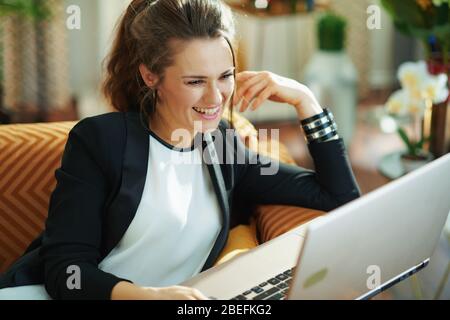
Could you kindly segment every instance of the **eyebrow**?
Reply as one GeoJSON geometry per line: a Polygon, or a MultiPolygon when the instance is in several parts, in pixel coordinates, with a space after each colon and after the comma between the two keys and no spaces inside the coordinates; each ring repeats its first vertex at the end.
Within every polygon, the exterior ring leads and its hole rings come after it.
{"type": "MultiPolygon", "coordinates": [[[[206,79],[209,77],[198,75],[192,75],[188,76],[184,76],[181,78],[195,78],[202,79],[206,79]]],[[[227,73],[227,72],[234,71],[235,67],[233,67],[220,74],[223,75],[227,73]]]]}

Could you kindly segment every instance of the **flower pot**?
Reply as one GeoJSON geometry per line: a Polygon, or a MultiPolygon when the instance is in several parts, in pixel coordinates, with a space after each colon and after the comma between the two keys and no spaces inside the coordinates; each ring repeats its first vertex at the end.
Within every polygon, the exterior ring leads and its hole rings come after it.
{"type": "MultiPolygon", "coordinates": [[[[435,157],[439,157],[450,151],[450,100],[450,95],[446,102],[438,104],[433,104],[431,115],[430,124],[431,131],[430,150],[435,157]]],[[[447,74],[450,80],[450,63],[444,64],[443,60],[441,55],[435,55],[427,61],[428,70],[431,74],[436,75],[443,73],[447,74]]]]}
{"type": "Polygon", "coordinates": [[[356,123],[357,85],[358,74],[354,65],[345,51],[328,52],[320,50],[313,55],[311,59],[305,67],[304,82],[313,92],[321,105],[327,107],[333,112],[338,128],[339,135],[344,141],[348,148],[351,141],[356,123]]]}
{"type": "Polygon", "coordinates": [[[426,153],[416,156],[418,155],[412,155],[405,153],[404,153],[400,156],[400,160],[404,170],[405,174],[410,172],[423,166],[430,162],[434,159],[434,156],[430,153],[426,153]]]}

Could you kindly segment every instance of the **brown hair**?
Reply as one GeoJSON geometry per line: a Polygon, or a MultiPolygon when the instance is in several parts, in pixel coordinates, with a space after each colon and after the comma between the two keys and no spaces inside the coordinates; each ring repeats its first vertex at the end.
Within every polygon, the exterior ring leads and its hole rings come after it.
{"type": "MultiPolygon", "coordinates": [[[[122,17],[118,27],[117,34],[111,51],[106,60],[106,77],[102,89],[105,96],[114,108],[119,111],[140,111],[146,120],[155,110],[158,96],[157,91],[147,87],[143,81],[139,72],[139,65],[143,64],[163,82],[165,69],[173,64],[173,57],[182,47],[188,41],[201,38],[213,38],[224,37],[229,44],[233,57],[233,63],[236,67],[234,44],[234,23],[231,10],[219,0],[133,0],[122,17]],[[177,47],[172,40],[182,40],[176,41],[177,47]]],[[[232,126],[232,107],[230,107],[230,115],[229,120],[232,126]]]]}

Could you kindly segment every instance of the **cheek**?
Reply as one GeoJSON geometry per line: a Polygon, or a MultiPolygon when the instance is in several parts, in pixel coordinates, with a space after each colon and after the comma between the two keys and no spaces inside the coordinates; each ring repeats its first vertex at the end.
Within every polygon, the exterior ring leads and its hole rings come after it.
{"type": "MultiPolygon", "coordinates": [[[[183,105],[188,112],[194,106],[201,104],[207,94],[206,89],[202,87],[195,87],[191,88],[189,87],[185,87],[180,90],[177,94],[178,105],[183,105]]],[[[224,99],[229,100],[235,88],[234,82],[230,81],[222,84],[219,87],[220,92],[224,99]]]]}
{"type": "Polygon", "coordinates": [[[227,100],[231,98],[231,94],[232,95],[235,88],[234,82],[230,81],[225,83],[220,87],[220,90],[223,97],[227,100]]]}
{"type": "Polygon", "coordinates": [[[188,88],[182,88],[175,94],[176,100],[175,102],[174,100],[174,104],[180,107],[183,106],[183,109],[185,109],[188,111],[200,101],[202,97],[202,91],[188,88]]]}

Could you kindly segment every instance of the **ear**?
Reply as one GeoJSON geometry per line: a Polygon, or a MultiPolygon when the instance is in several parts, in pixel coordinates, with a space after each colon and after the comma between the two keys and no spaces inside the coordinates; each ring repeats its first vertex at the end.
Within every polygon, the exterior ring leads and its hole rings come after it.
{"type": "Polygon", "coordinates": [[[140,64],[139,67],[139,71],[144,82],[147,86],[153,88],[157,82],[158,79],[156,75],[155,75],[151,72],[148,69],[144,64],[140,64]]]}

